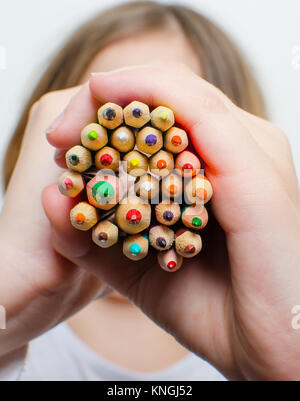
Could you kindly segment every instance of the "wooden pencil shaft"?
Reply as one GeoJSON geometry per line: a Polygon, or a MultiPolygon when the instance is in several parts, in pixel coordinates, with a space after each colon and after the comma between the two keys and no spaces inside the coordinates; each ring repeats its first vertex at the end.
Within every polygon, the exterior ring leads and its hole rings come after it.
{"type": "Polygon", "coordinates": [[[149,174],[144,174],[144,175],[138,178],[135,184],[135,191],[137,195],[147,199],[150,200],[158,199],[159,195],[159,183],[158,179],[153,176],[149,174]]]}
{"type": "Polygon", "coordinates": [[[164,251],[170,249],[173,244],[175,236],[174,231],[168,227],[163,225],[156,225],[158,226],[153,226],[149,231],[149,239],[151,246],[160,251],[164,251]]]}
{"type": "Polygon", "coordinates": [[[137,146],[140,151],[151,155],[156,153],[157,152],[162,148],[163,144],[163,139],[161,131],[152,127],[148,126],[146,126],[137,133],[136,140],[136,144],[137,146]]]}
{"type": "Polygon", "coordinates": [[[71,209],[70,214],[70,220],[72,225],[77,229],[82,231],[86,231],[90,229],[97,223],[98,219],[98,215],[97,211],[95,207],[86,202],[81,202],[71,209]]]}
{"type": "Polygon", "coordinates": [[[83,146],[93,151],[96,151],[100,149],[105,146],[108,142],[108,137],[106,128],[105,128],[99,124],[93,123],[91,123],[84,127],[82,131],[81,132],[81,142],[83,146]]]}
{"type": "Polygon", "coordinates": [[[146,257],[148,253],[148,249],[149,247],[148,239],[143,235],[138,234],[134,235],[130,235],[125,238],[123,244],[123,252],[126,257],[134,261],[140,260],[146,257]]]}
{"type": "Polygon", "coordinates": [[[139,198],[135,196],[131,196],[124,199],[116,209],[116,222],[121,229],[125,232],[129,234],[136,234],[141,232],[149,227],[151,220],[151,208],[149,204],[145,203],[139,198]]]}
{"type": "Polygon", "coordinates": [[[150,119],[150,113],[148,105],[145,104],[141,102],[135,101],[134,101],[127,105],[124,109],[124,119],[126,124],[132,127],[136,128],[140,128],[146,124],[150,119]]]}
{"type": "Polygon", "coordinates": [[[179,204],[175,203],[171,201],[163,201],[158,204],[157,204],[155,208],[155,212],[156,218],[158,222],[167,226],[171,226],[175,224],[180,219],[180,215],[181,213],[179,204]]]}
{"type": "Polygon", "coordinates": [[[108,248],[112,246],[118,242],[118,227],[110,221],[108,220],[104,220],[100,222],[93,228],[92,237],[92,238],[95,244],[102,248],[108,248]]]}
{"type": "Polygon", "coordinates": [[[175,154],[178,154],[186,149],[189,143],[187,133],[183,130],[179,128],[175,127],[171,127],[165,134],[164,139],[164,148],[168,151],[175,154]]]}
{"type": "Polygon", "coordinates": [[[190,177],[194,176],[200,172],[201,164],[199,159],[194,153],[184,150],[186,151],[181,152],[176,158],[175,163],[175,168],[179,171],[180,171],[182,176],[186,177],[190,177]]]}
{"type": "Polygon", "coordinates": [[[183,258],[182,256],[177,254],[173,248],[170,249],[164,252],[158,252],[158,262],[162,269],[168,272],[174,272],[178,270],[182,267],[183,262],[183,258]]]}
{"type": "Polygon", "coordinates": [[[124,126],[122,126],[113,131],[113,132],[110,139],[111,145],[113,147],[119,151],[119,152],[126,153],[130,151],[134,148],[135,144],[135,136],[131,128],[124,126]]]}
{"type": "Polygon", "coordinates": [[[205,206],[201,205],[191,205],[193,206],[188,206],[184,208],[181,216],[183,224],[187,227],[190,228],[197,230],[203,229],[207,224],[208,220],[208,214],[206,209],[205,206]]]}
{"type": "Polygon", "coordinates": [[[86,190],[89,203],[98,208],[104,210],[108,210],[112,208],[119,202],[123,195],[123,188],[117,176],[106,174],[108,175],[98,175],[88,182],[86,190]]]}
{"type": "Polygon", "coordinates": [[[100,170],[110,170],[117,171],[119,167],[120,163],[120,155],[119,151],[111,147],[105,146],[105,147],[101,149],[96,153],[94,163],[95,161],[95,166],[100,170]]]}
{"type": "Polygon", "coordinates": [[[154,174],[163,177],[168,175],[174,168],[174,159],[172,154],[163,150],[160,150],[160,151],[150,157],[149,162],[150,171],[154,174]]]}
{"type": "Polygon", "coordinates": [[[134,150],[124,155],[123,160],[125,162],[125,169],[127,172],[129,174],[136,177],[140,176],[144,174],[148,171],[148,159],[145,155],[138,151],[134,150]]]}
{"type": "Polygon", "coordinates": [[[162,179],[161,188],[162,193],[163,197],[167,198],[168,199],[172,199],[177,198],[181,196],[183,192],[183,186],[182,177],[181,177],[174,173],[172,173],[162,179]]]}
{"type": "Polygon", "coordinates": [[[80,145],[76,145],[67,151],[65,156],[66,158],[66,163],[68,168],[75,171],[79,172],[83,172],[90,168],[92,164],[92,159],[91,152],[87,149],[84,147],[80,145]]]}
{"type": "Polygon", "coordinates": [[[171,128],[174,124],[175,123],[175,119],[174,114],[172,110],[168,108],[163,106],[159,106],[151,112],[150,117],[151,115],[151,122],[152,126],[159,129],[164,132],[171,128]]]}
{"type": "Polygon", "coordinates": [[[191,258],[195,256],[201,251],[202,247],[202,241],[200,235],[192,232],[188,230],[186,230],[186,231],[176,237],[175,242],[176,252],[180,255],[186,258],[191,258]]]}
{"type": "Polygon", "coordinates": [[[85,183],[80,173],[73,171],[66,171],[60,175],[58,182],[58,186],[59,190],[63,195],[71,197],[75,197],[79,195],[83,190],[85,186],[85,183]]]}
{"type": "Polygon", "coordinates": [[[123,111],[122,107],[114,103],[109,102],[100,107],[98,111],[98,118],[99,124],[103,126],[108,129],[112,130],[116,128],[123,123],[123,111]]]}
{"type": "Polygon", "coordinates": [[[186,184],[184,192],[185,192],[185,202],[188,204],[199,204],[197,205],[206,204],[210,200],[213,194],[213,189],[208,179],[202,175],[197,175],[199,176],[194,177],[186,184]]]}

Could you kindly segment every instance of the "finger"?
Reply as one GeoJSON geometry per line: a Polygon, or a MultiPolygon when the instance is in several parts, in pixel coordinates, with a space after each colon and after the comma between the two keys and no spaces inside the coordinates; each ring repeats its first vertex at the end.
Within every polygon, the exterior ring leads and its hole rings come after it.
{"type": "Polygon", "coordinates": [[[230,356],[227,351],[230,347],[225,343],[226,331],[224,308],[226,292],[226,278],[222,272],[206,268],[204,259],[202,256],[193,261],[186,260],[184,266],[174,274],[166,272],[159,267],[156,261],[156,251],[150,252],[146,264],[144,260],[133,263],[123,255],[120,244],[107,249],[101,249],[91,242],[91,235],[74,229],[69,222],[69,209],[75,205],[76,200],[65,197],[58,192],[55,184],[43,190],[43,204],[47,215],[53,227],[53,244],[56,251],[66,257],[78,266],[93,274],[126,297],[138,306],[155,321],[173,335],[183,344],[225,371],[231,363],[230,356]],[[218,331],[212,343],[210,334],[213,330],[216,320],[218,324],[218,331]],[[223,356],[222,365],[219,353],[223,356]],[[219,345],[216,350],[214,342],[219,345]]]}
{"type": "Polygon", "coordinates": [[[149,266],[155,267],[160,271],[156,263],[156,257],[151,252],[149,256],[149,263],[145,264],[143,260],[134,263],[124,256],[120,243],[108,249],[103,249],[94,244],[91,238],[91,234],[77,230],[70,224],[70,210],[79,200],[66,197],[60,194],[57,185],[53,184],[43,190],[42,200],[44,209],[52,227],[52,245],[57,252],[78,266],[93,274],[124,295],[129,297],[129,293],[133,293],[145,271],[149,270],[149,266]]]}
{"type": "Polygon", "coordinates": [[[177,122],[188,130],[195,148],[209,167],[217,173],[226,173],[247,168],[253,163],[253,157],[257,158],[258,147],[246,128],[234,115],[230,107],[231,102],[224,95],[211,85],[184,67],[171,65],[172,66],[149,66],[125,69],[109,73],[97,74],[90,78],[90,86],[92,95],[102,103],[111,101],[124,106],[134,99],[142,101],[152,106],[164,105],[170,107],[175,113],[177,122]],[[234,151],[239,148],[238,152],[234,151]]]}
{"type": "MultiPolygon", "coordinates": [[[[78,198],[76,199],[63,196],[58,190],[57,185],[54,184],[44,189],[42,196],[42,200],[45,212],[52,226],[52,244],[54,245],[54,249],[64,257],[68,254],[70,254],[76,259],[80,258],[83,255],[88,253],[91,246],[91,242],[89,236],[84,235],[85,233],[79,231],[73,228],[70,223],[69,214],[70,209],[78,202],[78,198]],[[63,250],[63,252],[58,251],[63,250]]],[[[81,303],[85,305],[87,303],[92,299],[101,298],[110,294],[112,289],[108,287],[98,275],[99,281],[96,281],[94,274],[89,274],[81,275],[86,270],[82,270],[78,275],[78,279],[74,284],[74,290],[76,285],[82,287],[80,292],[84,295],[81,298],[81,303]],[[79,281],[79,276],[80,274],[82,278],[79,281]]],[[[73,265],[81,266],[77,264],[73,262],[73,265]]]]}
{"type": "Polygon", "coordinates": [[[299,204],[299,196],[298,181],[292,155],[291,147],[287,137],[280,129],[268,121],[253,115],[243,110],[237,108],[237,115],[249,128],[251,134],[257,143],[267,155],[275,168],[278,171],[282,178],[282,182],[294,203],[299,204]]]}
{"type": "Polygon", "coordinates": [[[54,159],[55,161],[58,166],[62,168],[66,169],[68,168],[66,164],[66,160],[65,155],[67,151],[67,149],[57,149],[55,150],[54,159]]]}
{"type": "Polygon", "coordinates": [[[70,210],[81,200],[78,198],[71,198],[63,196],[59,191],[57,185],[54,184],[44,189],[42,196],[42,201],[45,212],[51,224],[53,232],[53,245],[56,251],[73,262],[78,264],[93,273],[98,273],[107,269],[109,274],[113,277],[117,277],[120,281],[118,288],[123,282],[125,277],[129,279],[140,274],[145,267],[143,261],[133,263],[124,256],[120,247],[120,243],[114,247],[106,249],[99,248],[91,239],[91,232],[85,232],[75,229],[70,222],[70,210]]]}
{"type": "Polygon", "coordinates": [[[70,210],[79,202],[78,198],[70,198],[65,196],[60,193],[57,185],[54,184],[44,189],[42,196],[42,201],[45,212],[53,228],[53,238],[55,242],[55,246],[56,250],[64,256],[71,254],[75,257],[79,257],[88,252],[91,246],[90,237],[83,232],[75,229],[70,222],[70,210]],[[62,248],[65,252],[60,252],[62,248]]]}
{"type": "Polygon", "coordinates": [[[77,144],[80,144],[80,134],[85,125],[92,122],[97,121],[97,110],[99,107],[99,102],[91,96],[90,90],[88,84],[78,87],[76,92],[66,108],[62,112],[52,123],[46,130],[47,139],[50,144],[58,148],[67,149],[77,144]]]}
{"type": "Polygon", "coordinates": [[[223,229],[227,232],[244,232],[261,229],[274,220],[274,214],[279,214],[283,204],[288,201],[287,193],[282,190],[282,182],[268,157],[251,135],[247,126],[236,116],[234,111],[235,107],[221,92],[205,81],[194,74],[184,67],[171,64],[167,66],[158,65],[124,69],[119,71],[94,75],[90,79],[91,93],[102,103],[109,100],[123,106],[133,99],[140,100],[152,106],[164,105],[169,107],[175,112],[177,121],[187,130],[195,148],[206,164],[205,170],[215,189],[212,201],[213,208],[217,218],[223,229]],[[236,213],[237,209],[244,212],[236,213]],[[275,207],[270,209],[270,203],[275,207]]]}

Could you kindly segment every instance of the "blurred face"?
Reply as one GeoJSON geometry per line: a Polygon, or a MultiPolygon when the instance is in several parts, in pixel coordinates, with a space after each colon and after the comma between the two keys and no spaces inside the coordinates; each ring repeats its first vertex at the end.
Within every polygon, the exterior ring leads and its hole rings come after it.
{"type": "MultiPolygon", "coordinates": [[[[115,42],[106,48],[102,49],[91,62],[86,72],[82,78],[81,83],[86,82],[89,78],[89,74],[93,72],[106,72],[112,70],[129,66],[147,64],[155,62],[175,61],[184,63],[197,74],[201,76],[201,68],[198,56],[194,52],[190,44],[184,36],[177,24],[171,24],[169,28],[157,31],[146,32],[137,36],[115,42]]],[[[110,299],[128,301],[115,292],[111,294],[110,299]]]]}
{"type": "Polygon", "coordinates": [[[190,44],[184,36],[178,26],[174,24],[170,28],[157,31],[143,33],[114,43],[100,51],[90,64],[82,79],[82,83],[88,80],[90,72],[106,72],[111,70],[129,66],[147,64],[155,62],[174,61],[183,62],[196,73],[201,75],[201,68],[198,56],[194,52],[190,44]]]}

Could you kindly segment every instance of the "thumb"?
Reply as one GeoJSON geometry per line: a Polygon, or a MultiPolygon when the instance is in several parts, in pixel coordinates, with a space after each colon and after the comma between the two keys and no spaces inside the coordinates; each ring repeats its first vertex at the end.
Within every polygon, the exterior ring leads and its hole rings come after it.
{"type": "Polygon", "coordinates": [[[216,88],[190,71],[186,66],[176,63],[134,67],[104,73],[94,74],[90,79],[90,87],[92,95],[102,103],[110,101],[124,106],[134,99],[144,102],[153,107],[164,105],[170,107],[176,115],[176,121],[188,131],[191,139],[196,150],[201,156],[207,166],[217,173],[223,174],[229,171],[238,171],[251,164],[253,159],[253,153],[257,151],[257,145],[247,130],[235,116],[230,108],[234,106],[225,95],[216,88]],[[239,152],[233,152],[236,148],[239,152]]]}

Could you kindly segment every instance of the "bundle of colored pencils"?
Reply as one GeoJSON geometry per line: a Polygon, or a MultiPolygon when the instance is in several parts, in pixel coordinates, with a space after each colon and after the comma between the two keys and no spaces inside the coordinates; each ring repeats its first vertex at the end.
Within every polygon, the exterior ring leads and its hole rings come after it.
{"type": "Polygon", "coordinates": [[[66,164],[69,170],[64,172],[58,180],[59,191],[64,195],[80,199],[77,204],[70,212],[70,223],[77,229],[85,231],[92,229],[92,240],[102,248],[108,248],[118,243],[119,239],[123,239],[123,254],[135,261],[147,257],[150,244],[158,254],[158,262],[164,270],[174,272],[182,266],[184,258],[195,257],[202,250],[202,242],[199,231],[205,227],[208,221],[208,215],[205,205],[211,198],[213,193],[211,184],[205,176],[198,156],[194,153],[186,132],[176,124],[174,114],[170,108],[160,106],[151,111],[147,105],[135,100],[124,108],[114,103],[107,103],[98,109],[98,123],[94,122],[82,128],[81,143],[66,151],[66,164]]]}

